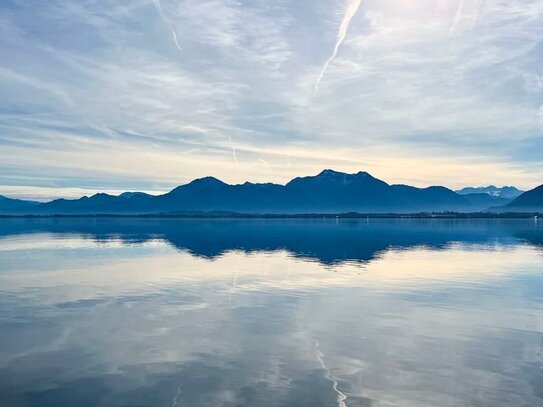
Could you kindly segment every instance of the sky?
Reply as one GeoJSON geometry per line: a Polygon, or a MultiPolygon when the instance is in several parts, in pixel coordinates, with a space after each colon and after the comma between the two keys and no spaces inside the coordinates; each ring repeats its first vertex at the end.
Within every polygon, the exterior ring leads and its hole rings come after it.
{"type": "Polygon", "coordinates": [[[442,185],[452,188],[497,184],[529,189],[543,183],[543,0],[95,0],[0,0],[0,195],[41,200],[87,195],[100,191],[115,193],[132,190],[160,193],[199,177],[211,175],[233,184],[247,181],[285,183],[297,176],[316,174],[325,168],[349,172],[366,171],[390,183],[405,183],[417,186],[442,185]]]}

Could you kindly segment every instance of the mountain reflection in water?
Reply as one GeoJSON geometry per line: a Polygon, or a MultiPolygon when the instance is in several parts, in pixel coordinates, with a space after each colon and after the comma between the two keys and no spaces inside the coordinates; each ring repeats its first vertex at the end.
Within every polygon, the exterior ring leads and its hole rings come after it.
{"type": "Polygon", "coordinates": [[[535,221],[483,220],[188,220],[154,219],[5,219],[0,224],[0,406],[482,406],[534,406],[543,404],[543,225],[535,221]]]}

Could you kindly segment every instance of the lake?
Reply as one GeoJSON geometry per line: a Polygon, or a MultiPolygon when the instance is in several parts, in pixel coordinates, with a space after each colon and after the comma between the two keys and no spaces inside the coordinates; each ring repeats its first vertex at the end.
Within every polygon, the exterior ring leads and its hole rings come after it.
{"type": "Polygon", "coordinates": [[[0,406],[29,406],[312,406],[543,406],[543,222],[538,220],[231,220],[124,219],[0,219],[0,406]]]}

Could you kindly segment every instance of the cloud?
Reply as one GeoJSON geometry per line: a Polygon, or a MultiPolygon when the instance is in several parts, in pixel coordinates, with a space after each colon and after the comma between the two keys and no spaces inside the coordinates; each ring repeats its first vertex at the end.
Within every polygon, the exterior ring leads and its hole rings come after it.
{"type": "Polygon", "coordinates": [[[317,0],[309,6],[292,1],[236,0],[161,0],[159,12],[151,0],[69,2],[53,1],[36,4],[18,1],[2,6],[0,47],[4,57],[0,63],[0,161],[4,170],[0,184],[36,187],[122,189],[123,183],[132,189],[162,190],[198,176],[216,175],[230,182],[257,181],[283,181],[330,166],[351,171],[371,170],[391,182],[409,182],[427,173],[427,184],[516,183],[525,189],[541,183],[543,168],[532,150],[541,143],[542,70],[543,4],[540,0],[482,2],[478,0],[463,0],[463,4],[436,0],[379,2],[367,0],[341,43],[355,7],[343,17],[339,38],[337,23],[329,18],[335,11],[329,1],[317,0]],[[326,69],[326,86],[314,93],[315,75],[336,45],[342,50],[326,69]],[[165,31],[165,23],[174,30],[184,52],[183,59],[165,31]],[[408,169],[399,169],[399,163],[410,163],[408,169]],[[457,168],[457,173],[447,175],[446,169],[457,168]],[[235,140],[235,163],[231,140],[235,140]]]}

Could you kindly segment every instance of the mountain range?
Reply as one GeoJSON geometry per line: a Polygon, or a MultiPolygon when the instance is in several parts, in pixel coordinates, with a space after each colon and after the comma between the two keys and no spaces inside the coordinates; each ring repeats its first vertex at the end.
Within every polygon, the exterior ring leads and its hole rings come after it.
{"type": "Polygon", "coordinates": [[[483,187],[467,187],[460,190],[454,191],[462,195],[481,193],[487,194],[492,196],[504,198],[509,199],[514,199],[521,195],[524,191],[520,190],[513,186],[497,187],[493,185],[483,187]]]}
{"type": "Polygon", "coordinates": [[[469,193],[458,193],[441,186],[422,188],[405,185],[391,185],[365,172],[350,174],[325,169],[319,175],[295,178],[285,185],[269,183],[247,183],[234,185],[227,184],[213,177],[204,177],[178,187],[165,194],[156,196],[138,192],[126,192],[118,196],[101,193],[73,200],[59,199],[44,203],[11,199],[4,197],[0,198],[0,214],[62,215],[67,214],[161,214],[216,212],[230,212],[256,214],[342,213],[348,212],[371,213],[404,213],[453,211],[460,212],[473,212],[489,210],[506,212],[543,211],[543,186],[524,193],[513,200],[485,192],[469,193]]]}

